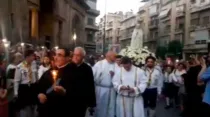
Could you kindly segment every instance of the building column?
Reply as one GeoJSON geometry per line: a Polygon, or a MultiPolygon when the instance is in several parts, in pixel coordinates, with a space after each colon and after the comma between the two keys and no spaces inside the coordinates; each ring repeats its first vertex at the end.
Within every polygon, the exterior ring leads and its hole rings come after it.
{"type": "Polygon", "coordinates": [[[39,26],[38,21],[38,10],[34,8],[32,8],[31,11],[31,37],[34,39],[38,40],[38,27],[39,29],[38,24],[39,26]]]}
{"type": "MultiPolygon", "coordinates": [[[[191,17],[190,6],[190,0],[186,0],[185,3],[186,7],[185,8],[185,31],[184,35],[185,33],[184,41],[184,45],[185,47],[188,43],[190,36],[189,37],[190,33],[190,27],[189,29],[191,22],[190,24],[191,19],[190,21],[191,17]]],[[[184,58],[185,60],[186,54],[183,50],[183,60],[184,58]]]]}
{"type": "Polygon", "coordinates": [[[175,1],[171,3],[172,7],[171,5],[171,23],[170,21],[171,25],[171,30],[170,33],[171,31],[170,36],[170,41],[174,40],[175,39],[175,35],[176,21],[176,5],[177,1],[175,1]]]}

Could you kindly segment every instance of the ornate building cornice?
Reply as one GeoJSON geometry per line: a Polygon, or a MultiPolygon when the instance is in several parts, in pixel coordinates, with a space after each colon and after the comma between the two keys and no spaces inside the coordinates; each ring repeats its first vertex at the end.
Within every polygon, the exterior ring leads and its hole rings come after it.
{"type": "Polygon", "coordinates": [[[79,4],[84,8],[87,10],[91,9],[90,8],[86,2],[84,1],[86,0],[74,0],[75,2],[79,4]]]}

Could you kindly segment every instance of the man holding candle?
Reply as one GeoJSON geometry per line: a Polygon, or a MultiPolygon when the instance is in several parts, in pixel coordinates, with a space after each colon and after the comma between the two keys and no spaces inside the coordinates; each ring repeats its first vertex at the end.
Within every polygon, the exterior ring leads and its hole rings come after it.
{"type": "Polygon", "coordinates": [[[79,102],[75,96],[77,95],[77,84],[78,84],[75,78],[75,74],[76,66],[74,63],[69,63],[70,50],[64,48],[56,49],[56,53],[54,57],[55,63],[56,68],[52,68],[43,74],[38,83],[38,98],[40,103],[38,107],[39,115],[39,117],[68,117],[72,115],[75,111],[75,107],[78,102],[79,102]]]}
{"type": "Polygon", "coordinates": [[[79,99],[81,103],[81,105],[79,105],[76,107],[79,112],[78,111],[77,117],[84,117],[87,107],[90,107],[89,112],[90,110],[90,115],[92,115],[93,109],[96,106],[95,91],[94,81],[92,69],[90,66],[85,63],[84,62],[84,58],[86,53],[84,49],[81,47],[76,47],[74,50],[72,61],[77,65],[76,74],[77,75],[76,78],[79,84],[77,85],[78,89],[77,95],[76,95],[78,100],[79,99]]]}

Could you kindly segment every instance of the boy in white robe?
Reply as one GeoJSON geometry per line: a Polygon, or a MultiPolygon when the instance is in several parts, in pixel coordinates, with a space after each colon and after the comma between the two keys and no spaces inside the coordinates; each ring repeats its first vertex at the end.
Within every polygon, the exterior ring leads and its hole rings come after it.
{"type": "Polygon", "coordinates": [[[114,87],[117,92],[116,107],[116,116],[119,117],[145,117],[144,113],[144,109],[142,93],[143,93],[147,86],[147,81],[148,81],[143,71],[143,70],[140,69],[132,65],[132,64],[131,60],[127,57],[123,57],[122,60],[122,66],[123,66],[115,75],[113,79],[113,83],[114,87]]]}

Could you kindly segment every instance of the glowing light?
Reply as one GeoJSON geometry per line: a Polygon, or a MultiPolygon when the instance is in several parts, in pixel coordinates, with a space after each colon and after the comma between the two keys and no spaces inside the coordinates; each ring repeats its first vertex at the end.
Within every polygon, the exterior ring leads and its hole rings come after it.
{"type": "Polygon", "coordinates": [[[21,46],[24,46],[26,44],[22,43],[21,42],[21,46]]]}
{"type": "Polygon", "coordinates": [[[9,43],[4,43],[5,48],[9,47],[9,43]]]}
{"type": "Polygon", "coordinates": [[[2,38],[3,43],[6,43],[7,41],[8,40],[4,38],[3,40],[2,38]]]}
{"type": "Polygon", "coordinates": [[[176,60],[177,64],[179,61],[177,58],[176,60]]]}
{"type": "Polygon", "coordinates": [[[73,39],[74,40],[78,39],[77,38],[76,32],[75,34],[74,32],[73,39]]]}
{"type": "Polygon", "coordinates": [[[43,46],[40,48],[44,49],[46,47],[43,46]]]}
{"type": "Polygon", "coordinates": [[[58,71],[56,70],[52,70],[51,73],[54,81],[54,85],[55,85],[58,74],[58,71]]]}
{"type": "Polygon", "coordinates": [[[57,46],[55,46],[56,51],[59,47],[57,46]]]}
{"type": "Polygon", "coordinates": [[[147,45],[146,47],[145,45],[144,49],[148,49],[147,45]]]}

